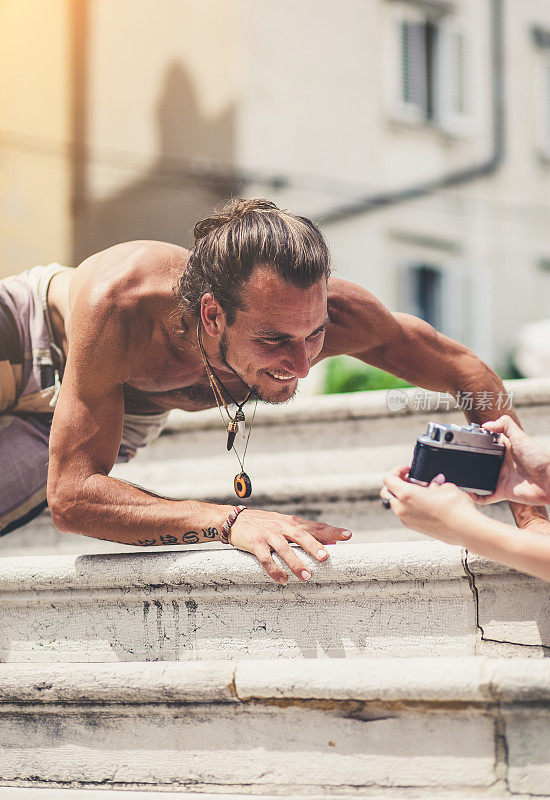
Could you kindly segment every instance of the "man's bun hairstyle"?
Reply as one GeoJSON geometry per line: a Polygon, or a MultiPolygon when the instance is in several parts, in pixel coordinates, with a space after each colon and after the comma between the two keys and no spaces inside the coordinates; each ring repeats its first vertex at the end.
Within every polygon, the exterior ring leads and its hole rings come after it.
{"type": "Polygon", "coordinates": [[[297,287],[306,289],[330,275],[330,258],[328,248],[322,234],[315,224],[308,219],[278,208],[274,203],[264,199],[235,199],[220,212],[197,223],[194,229],[195,243],[187,267],[178,284],[179,299],[182,305],[182,324],[186,327],[184,317],[190,313],[196,318],[200,317],[201,297],[208,292],[212,294],[225,312],[228,324],[232,324],[237,310],[242,308],[241,297],[242,289],[257,265],[265,265],[271,268],[286,281],[297,287]]]}

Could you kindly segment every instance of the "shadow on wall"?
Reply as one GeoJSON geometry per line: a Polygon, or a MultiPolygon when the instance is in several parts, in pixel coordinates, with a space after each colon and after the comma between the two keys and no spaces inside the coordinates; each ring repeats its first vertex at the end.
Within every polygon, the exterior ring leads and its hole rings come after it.
{"type": "MultiPolygon", "coordinates": [[[[173,62],[167,69],[157,108],[158,126],[158,155],[150,168],[110,196],[98,201],[88,199],[86,174],[81,175],[80,188],[75,204],[74,245],[74,263],[78,264],[90,255],[119,242],[135,239],[151,239],[168,241],[189,247],[193,244],[192,230],[196,222],[240,191],[231,174],[234,152],[235,113],[233,106],[215,118],[203,117],[191,80],[180,62],[173,62]],[[215,165],[227,165],[225,172],[215,165]]],[[[82,161],[80,169],[89,173],[96,165],[82,161]]]]}

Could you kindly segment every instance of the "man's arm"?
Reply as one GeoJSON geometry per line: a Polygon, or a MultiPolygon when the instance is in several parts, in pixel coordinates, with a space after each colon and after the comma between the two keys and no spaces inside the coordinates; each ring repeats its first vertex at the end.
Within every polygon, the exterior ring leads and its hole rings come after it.
{"type": "MultiPolygon", "coordinates": [[[[501,417],[502,409],[498,407],[498,398],[506,397],[506,391],[500,377],[467,347],[438,332],[427,323],[412,315],[397,313],[393,314],[369,292],[348,282],[332,280],[330,285],[329,310],[332,325],[325,355],[347,353],[366,363],[389,372],[427,390],[451,393],[455,397],[465,393],[472,401],[472,407],[463,409],[467,419],[479,423],[501,417]],[[484,403],[477,402],[479,392],[484,392],[484,403]]],[[[518,527],[525,527],[547,519],[545,508],[509,503],[518,527]]],[[[506,411],[519,424],[518,418],[513,410],[506,411]]]]}
{"type": "MultiPolygon", "coordinates": [[[[51,430],[48,481],[48,502],[54,524],[61,532],[77,533],[136,546],[189,544],[219,539],[222,526],[234,507],[191,500],[174,500],[162,498],[109,476],[117,455],[122,433],[124,407],[123,382],[130,379],[132,353],[139,331],[130,334],[132,316],[117,305],[117,297],[105,290],[81,289],[73,311],[69,355],[51,430]]],[[[283,584],[287,582],[286,573],[272,557],[274,550],[301,580],[311,577],[303,562],[288,542],[295,542],[318,561],[326,560],[328,553],[321,545],[347,539],[351,534],[340,528],[271,512],[248,509],[238,517],[231,531],[232,544],[255,555],[271,578],[283,584]]]]}

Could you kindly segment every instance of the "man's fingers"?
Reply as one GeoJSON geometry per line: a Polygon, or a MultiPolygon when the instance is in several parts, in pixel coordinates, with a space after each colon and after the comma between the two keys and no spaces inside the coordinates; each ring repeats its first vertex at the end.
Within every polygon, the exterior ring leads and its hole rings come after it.
{"type": "MultiPolygon", "coordinates": [[[[298,532],[293,537],[293,541],[301,547],[306,552],[318,561],[325,561],[329,554],[324,546],[325,543],[335,543],[340,539],[327,537],[323,537],[321,533],[319,534],[319,538],[307,532],[298,532]],[[321,544],[320,539],[322,538],[323,544],[321,544]],[[325,540],[328,538],[328,542],[325,540]]],[[[324,526],[323,527],[329,528],[332,526],[324,526]]]]}
{"type": "Polygon", "coordinates": [[[305,581],[309,580],[311,577],[311,572],[296,554],[295,552],[285,539],[281,537],[282,538],[273,539],[270,543],[271,546],[285,562],[292,571],[300,580],[305,581]]]}
{"type": "Polygon", "coordinates": [[[254,554],[258,559],[260,563],[270,577],[278,583],[285,586],[288,581],[288,577],[281,567],[279,567],[268,551],[261,550],[254,553],[254,554]]]}
{"type": "Polygon", "coordinates": [[[318,554],[319,549],[319,545],[332,544],[342,541],[346,541],[350,539],[352,535],[351,531],[321,522],[315,522],[297,517],[292,517],[292,523],[299,523],[289,531],[288,535],[290,539],[301,546],[317,559],[321,560],[328,555],[326,552],[318,554]]]}
{"type": "Polygon", "coordinates": [[[346,541],[350,539],[352,535],[352,532],[346,529],[335,527],[326,523],[318,522],[315,529],[310,535],[314,542],[316,539],[324,544],[333,544],[340,541],[346,541]]]}

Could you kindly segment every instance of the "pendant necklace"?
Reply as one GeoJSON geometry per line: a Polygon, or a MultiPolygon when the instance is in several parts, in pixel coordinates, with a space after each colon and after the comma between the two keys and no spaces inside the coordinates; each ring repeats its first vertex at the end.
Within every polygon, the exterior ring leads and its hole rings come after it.
{"type": "Polygon", "coordinates": [[[248,498],[252,492],[251,480],[244,470],[244,463],[258,402],[257,396],[252,418],[247,435],[242,460],[234,445],[236,436],[239,431],[239,425],[243,424],[243,436],[246,419],[243,408],[252,395],[254,390],[250,389],[241,404],[237,402],[214,371],[206,355],[202,340],[200,326],[200,319],[197,324],[197,338],[206,373],[221,417],[225,425],[222,408],[224,408],[229,420],[226,427],[227,437],[227,451],[233,449],[240,465],[241,471],[234,479],[234,488],[236,495],[240,498],[248,498]],[[237,409],[234,416],[232,417],[227,406],[223,392],[228,396],[237,409]]]}

